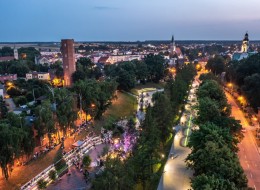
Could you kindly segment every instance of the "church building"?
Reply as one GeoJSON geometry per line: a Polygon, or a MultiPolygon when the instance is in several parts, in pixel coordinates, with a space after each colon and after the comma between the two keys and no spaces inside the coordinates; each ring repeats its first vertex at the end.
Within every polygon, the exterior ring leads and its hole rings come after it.
{"type": "Polygon", "coordinates": [[[178,64],[183,64],[184,57],[180,48],[178,47],[176,47],[175,40],[174,41],[174,36],[172,36],[171,43],[170,42],[169,56],[170,60],[169,65],[172,66],[176,66],[178,64]]]}
{"type": "Polygon", "coordinates": [[[250,52],[249,47],[249,37],[248,33],[246,33],[242,42],[241,49],[241,51],[239,52],[235,52],[232,57],[232,60],[241,61],[239,60],[245,59],[252,55],[256,53],[257,52],[250,52]]]}

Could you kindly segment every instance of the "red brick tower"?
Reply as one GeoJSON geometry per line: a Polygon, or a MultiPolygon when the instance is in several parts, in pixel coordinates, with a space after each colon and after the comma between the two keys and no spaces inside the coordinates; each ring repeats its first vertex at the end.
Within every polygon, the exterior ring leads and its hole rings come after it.
{"type": "Polygon", "coordinates": [[[72,39],[62,39],[61,42],[61,51],[63,59],[63,63],[64,79],[64,85],[67,86],[71,86],[72,84],[72,75],[76,70],[75,59],[74,40],[72,39]]]}

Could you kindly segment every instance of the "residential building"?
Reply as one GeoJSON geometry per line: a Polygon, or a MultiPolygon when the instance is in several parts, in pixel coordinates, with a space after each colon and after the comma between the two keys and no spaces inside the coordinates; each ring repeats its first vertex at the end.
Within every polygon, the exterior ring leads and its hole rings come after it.
{"type": "Polygon", "coordinates": [[[34,72],[26,73],[26,79],[28,80],[32,79],[45,80],[50,80],[50,74],[47,72],[40,72],[32,71],[34,72]]]}
{"type": "Polygon", "coordinates": [[[15,59],[13,56],[6,56],[4,57],[0,57],[0,62],[9,61],[11,61],[15,59]]]}
{"type": "Polygon", "coordinates": [[[3,74],[5,75],[0,75],[0,80],[3,84],[5,81],[12,81],[17,80],[17,74],[3,74]]]}

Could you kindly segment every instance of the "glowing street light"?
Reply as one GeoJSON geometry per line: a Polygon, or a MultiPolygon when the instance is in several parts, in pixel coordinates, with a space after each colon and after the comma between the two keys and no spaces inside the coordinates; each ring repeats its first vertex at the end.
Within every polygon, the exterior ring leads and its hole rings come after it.
{"type": "Polygon", "coordinates": [[[239,95],[238,100],[242,101],[244,99],[243,96],[240,96],[239,95]]]}
{"type": "Polygon", "coordinates": [[[232,83],[228,83],[228,87],[232,87],[234,85],[232,83]]]}

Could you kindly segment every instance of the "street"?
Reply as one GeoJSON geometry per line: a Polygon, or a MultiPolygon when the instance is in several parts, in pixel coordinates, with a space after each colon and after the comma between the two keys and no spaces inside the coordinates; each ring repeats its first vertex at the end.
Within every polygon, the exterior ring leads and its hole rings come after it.
{"type": "Polygon", "coordinates": [[[249,125],[241,110],[240,110],[233,97],[228,93],[226,93],[226,96],[228,100],[229,104],[231,104],[232,108],[232,116],[236,119],[241,121],[242,128],[246,128],[246,132],[244,133],[244,137],[242,141],[239,145],[239,150],[238,154],[240,163],[243,168],[248,180],[248,185],[251,187],[259,190],[260,188],[260,156],[256,142],[252,133],[252,130],[254,130],[254,127],[249,126],[249,125]]]}

